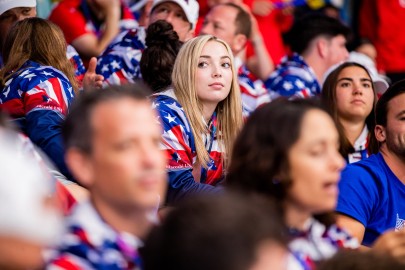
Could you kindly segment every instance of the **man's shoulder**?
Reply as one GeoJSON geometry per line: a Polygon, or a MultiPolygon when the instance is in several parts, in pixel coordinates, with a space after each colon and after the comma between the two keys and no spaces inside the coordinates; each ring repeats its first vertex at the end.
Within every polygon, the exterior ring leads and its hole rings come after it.
{"type": "Polygon", "coordinates": [[[378,187],[386,186],[390,176],[387,170],[385,162],[381,154],[375,154],[366,159],[348,165],[342,172],[341,181],[342,183],[349,182],[353,183],[360,182],[365,184],[370,187],[374,185],[378,187]]]}
{"type": "Polygon", "coordinates": [[[382,173],[385,171],[384,168],[384,161],[382,156],[380,153],[372,155],[371,156],[367,158],[357,162],[352,163],[347,165],[343,172],[353,172],[366,173],[371,174],[382,173]]]}

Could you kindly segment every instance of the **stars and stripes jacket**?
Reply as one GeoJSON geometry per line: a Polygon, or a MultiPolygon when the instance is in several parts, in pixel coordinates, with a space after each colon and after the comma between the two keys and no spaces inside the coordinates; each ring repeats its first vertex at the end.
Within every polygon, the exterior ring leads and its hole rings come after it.
{"type": "Polygon", "coordinates": [[[104,85],[120,85],[128,82],[131,83],[136,79],[141,78],[140,67],[140,62],[144,48],[145,50],[145,39],[146,33],[145,28],[139,27],[134,29],[124,32],[117,36],[115,40],[111,43],[99,58],[96,70],[97,74],[100,74],[104,76],[104,85]]]}
{"type": "Polygon", "coordinates": [[[261,80],[257,78],[249,71],[245,65],[241,65],[238,70],[238,81],[240,88],[243,107],[243,114],[245,118],[249,116],[255,109],[264,104],[270,102],[274,98],[266,88],[261,80]]]}
{"type": "Polygon", "coordinates": [[[49,270],[59,270],[63,269],[72,270],[91,270],[95,269],[112,270],[140,270],[142,262],[137,249],[143,244],[137,237],[131,234],[117,231],[104,221],[92,204],[88,200],[79,204],[75,207],[71,216],[69,216],[66,222],[67,226],[67,232],[62,238],[60,246],[54,250],[48,250],[45,257],[48,262],[46,268],[49,270]]]}
{"type": "Polygon", "coordinates": [[[61,71],[49,66],[44,66],[32,61],[27,61],[20,69],[16,71],[10,79],[5,83],[5,87],[1,90],[0,99],[0,109],[7,111],[14,121],[29,138],[50,158],[64,175],[69,178],[71,177],[64,161],[64,149],[62,145],[61,126],[64,119],[68,112],[68,108],[74,97],[74,91],[67,77],[61,71]]]}
{"type": "Polygon", "coordinates": [[[74,48],[73,46],[69,45],[67,45],[67,49],[66,54],[68,59],[73,65],[75,72],[75,77],[81,86],[83,81],[84,75],[86,72],[86,68],[85,68],[82,60],[78,53],[74,48]]]}
{"type": "Polygon", "coordinates": [[[209,134],[203,135],[204,143],[209,154],[210,160],[207,169],[197,166],[196,157],[195,139],[192,132],[190,124],[182,107],[178,102],[172,89],[163,92],[152,95],[153,107],[159,112],[159,119],[163,127],[162,146],[167,155],[168,161],[167,169],[169,177],[169,186],[167,196],[167,203],[172,204],[192,194],[207,192],[220,192],[221,188],[215,186],[219,184],[223,178],[222,153],[220,147],[220,143],[217,138],[217,125],[216,114],[214,113],[208,125],[209,134]],[[193,166],[196,167],[194,173],[199,178],[197,181],[193,175],[193,166]]]}
{"type": "Polygon", "coordinates": [[[290,56],[284,57],[276,69],[264,83],[266,87],[269,91],[274,91],[282,96],[294,98],[306,98],[319,95],[321,91],[321,88],[313,71],[299,54],[295,53],[290,56]]]}

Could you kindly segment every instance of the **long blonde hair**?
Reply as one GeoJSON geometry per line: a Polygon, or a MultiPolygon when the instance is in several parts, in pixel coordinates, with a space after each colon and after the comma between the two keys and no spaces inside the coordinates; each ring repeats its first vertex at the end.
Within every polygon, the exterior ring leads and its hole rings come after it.
{"type": "Polygon", "coordinates": [[[0,83],[4,86],[6,82],[26,61],[30,60],[46,66],[51,66],[59,70],[66,75],[76,93],[78,89],[78,84],[74,75],[74,69],[72,63],[67,59],[66,52],[66,42],[63,34],[59,27],[49,21],[39,18],[28,18],[18,22],[12,26],[6,38],[3,48],[3,59],[5,64],[4,68],[0,71],[0,83]]]}
{"type": "Polygon", "coordinates": [[[175,62],[172,75],[172,80],[175,94],[179,102],[183,107],[186,115],[190,123],[192,132],[195,139],[195,144],[197,157],[197,161],[201,163],[202,166],[206,168],[209,161],[209,155],[205,147],[203,140],[202,135],[208,133],[208,129],[202,118],[203,112],[202,104],[198,97],[196,87],[196,74],[199,58],[205,45],[210,41],[214,41],[223,45],[231,59],[231,66],[233,75],[230,92],[226,98],[218,104],[216,109],[217,115],[217,136],[219,144],[223,153],[223,164],[226,169],[228,165],[228,157],[231,153],[234,141],[241,128],[243,123],[242,112],[242,104],[240,94],[240,90],[237,78],[231,50],[227,43],[211,35],[203,35],[192,39],[185,43],[180,50],[175,62]]]}

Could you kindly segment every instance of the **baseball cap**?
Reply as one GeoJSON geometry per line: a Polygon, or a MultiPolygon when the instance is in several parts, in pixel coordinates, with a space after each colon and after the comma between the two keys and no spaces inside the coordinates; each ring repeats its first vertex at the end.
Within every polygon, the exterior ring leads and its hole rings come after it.
{"type": "Polygon", "coordinates": [[[386,91],[389,86],[388,82],[384,78],[384,77],[379,74],[374,63],[372,59],[366,55],[365,54],[353,51],[354,52],[350,52],[349,57],[346,61],[354,62],[362,65],[367,68],[368,72],[369,71],[370,75],[375,87],[378,94],[382,94],[386,91]]]}
{"type": "Polygon", "coordinates": [[[9,10],[13,8],[20,7],[36,7],[36,0],[0,0],[0,15],[9,10]]]}
{"type": "Polygon", "coordinates": [[[325,73],[323,77],[324,82],[329,75],[329,74],[342,64],[345,62],[354,62],[363,66],[368,72],[369,73],[375,87],[375,89],[378,95],[382,94],[388,89],[389,85],[387,81],[383,76],[379,74],[372,59],[370,58],[366,55],[362,53],[356,52],[352,51],[354,52],[350,52],[348,59],[347,59],[343,62],[334,65],[328,69],[325,73]]]}
{"type": "Polygon", "coordinates": [[[167,2],[172,2],[178,4],[183,10],[188,20],[192,25],[192,28],[195,28],[198,19],[199,11],[199,5],[197,1],[195,0],[154,0],[153,3],[151,10],[152,10],[158,5],[167,2]]]}

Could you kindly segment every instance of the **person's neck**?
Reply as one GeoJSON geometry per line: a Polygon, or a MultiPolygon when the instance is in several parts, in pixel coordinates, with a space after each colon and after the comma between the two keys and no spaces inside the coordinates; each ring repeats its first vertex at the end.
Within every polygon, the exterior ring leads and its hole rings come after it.
{"type": "Polygon", "coordinates": [[[323,82],[323,77],[325,73],[328,70],[320,63],[322,63],[322,59],[320,59],[317,57],[313,55],[309,54],[310,55],[302,55],[303,58],[305,62],[312,70],[313,71],[319,85],[320,83],[320,86],[323,82]]]}
{"type": "Polygon", "coordinates": [[[363,120],[353,121],[352,119],[351,121],[341,118],[339,120],[343,127],[346,138],[347,138],[353,147],[356,141],[360,136],[363,130],[365,125],[365,121],[363,120]]]}
{"type": "Polygon", "coordinates": [[[298,230],[303,231],[307,229],[305,225],[306,225],[308,221],[312,216],[312,214],[307,211],[304,210],[292,202],[286,202],[284,205],[285,212],[285,216],[284,217],[287,227],[298,230]]]}
{"type": "Polygon", "coordinates": [[[206,123],[208,124],[211,119],[213,114],[215,111],[218,104],[209,103],[205,103],[202,105],[203,109],[203,116],[206,123]]]}
{"type": "Polygon", "coordinates": [[[126,232],[131,234],[139,238],[144,238],[147,234],[152,225],[152,222],[148,215],[150,211],[143,209],[138,208],[126,209],[122,209],[118,210],[102,200],[96,196],[91,196],[91,202],[99,214],[106,223],[115,230],[119,232],[126,232]]]}
{"type": "Polygon", "coordinates": [[[386,142],[381,145],[380,149],[380,153],[381,153],[384,159],[384,160],[388,166],[397,178],[404,184],[405,184],[405,157],[401,157],[394,153],[387,147],[387,143],[386,142]]]}

